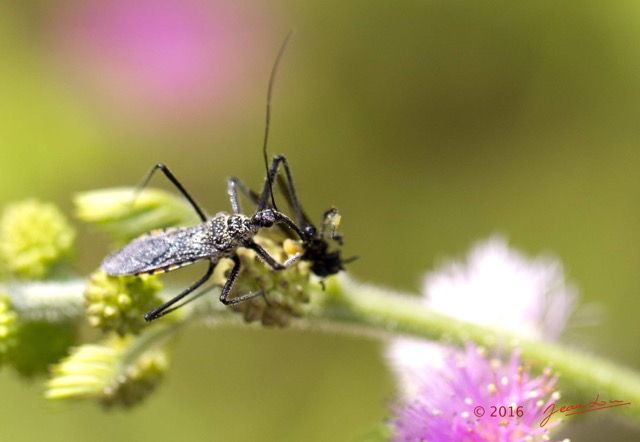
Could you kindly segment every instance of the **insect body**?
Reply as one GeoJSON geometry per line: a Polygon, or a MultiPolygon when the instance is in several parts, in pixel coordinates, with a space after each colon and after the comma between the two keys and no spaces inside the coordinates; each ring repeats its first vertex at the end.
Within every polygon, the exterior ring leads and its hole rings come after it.
{"type": "Polygon", "coordinates": [[[332,240],[342,246],[342,237],[335,232],[340,220],[340,216],[338,211],[334,206],[323,214],[321,227],[319,232],[311,222],[306,220],[302,229],[303,235],[304,252],[300,260],[311,262],[311,271],[316,275],[322,278],[335,274],[344,269],[344,264],[354,259],[353,257],[343,261],[340,255],[340,250],[330,251],[329,240],[332,240]]]}
{"type": "Polygon", "coordinates": [[[153,231],[146,235],[134,240],[120,250],[106,257],[102,265],[102,270],[111,275],[137,275],[145,273],[154,274],[166,272],[207,258],[215,262],[224,257],[231,257],[237,248],[248,244],[260,228],[258,221],[241,214],[233,215],[221,212],[205,222],[196,226],[153,231]]]}
{"type": "MultiPolygon", "coordinates": [[[[181,184],[164,164],[157,164],[142,183],[143,187],[158,169],[175,185],[190,203],[203,222],[195,226],[154,231],[132,241],[121,249],[107,256],[100,267],[105,273],[111,276],[125,275],[154,274],[166,272],[203,260],[209,260],[209,266],[205,275],[181,293],[145,315],[146,321],[152,321],[180,307],[177,303],[204,284],[211,276],[218,261],[223,258],[233,259],[234,265],[221,292],[220,301],[227,305],[232,305],[262,294],[258,292],[229,299],[231,290],[240,270],[240,261],[236,253],[239,246],[251,249],[268,265],[275,270],[285,269],[301,258],[295,255],[283,263],[279,263],[260,246],[252,240],[261,228],[267,228],[277,224],[284,224],[302,239],[302,233],[295,223],[285,215],[262,202],[252,217],[241,214],[237,192],[230,186],[229,193],[234,214],[229,214],[222,212],[209,219],[181,184]]],[[[264,201],[269,196],[265,190],[264,201]]]]}

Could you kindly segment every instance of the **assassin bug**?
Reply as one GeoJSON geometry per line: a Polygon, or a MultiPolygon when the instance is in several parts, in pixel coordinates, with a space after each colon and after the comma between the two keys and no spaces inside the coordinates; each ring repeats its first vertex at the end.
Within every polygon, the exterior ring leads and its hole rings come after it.
{"type": "MultiPolygon", "coordinates": [[[[132,241],[124,247],[107,256],[102,263],[101,269],[110,276],[125,275],[155,274],[167,272],[206,259],[210,261],[205,275],[176,296],[145,315],[145,320],[152,321],[182,306],[176,304],[204,284],[211,276],[218,261],[223,258],[230,258],[234,264],[224,285],[219,300],[226,305],[233,305],[247,300],[262,293],[251,293],[234,298],[229,298],[231,290],[240,270],[240,260],[236,252],[239,247],[251,248],[268,265],[275,270],[284,270],[300,259],[301,255],[295,255],[281,264],[252,239],[260,229],[283,223],[302,239],[303,233],[294,222],[281,212],[266,206],[270,191],[267,183],[259,200],[256,213],[251,217],[241,214],[236,185],[239,181],[233,177],[227,182],[233,213],[220,212],[213,217],[208,219],[200,207],[165,165],[157,164],[147,176],[142,185],[146,184],[157,170],[161,170],[189,202],[203,222],[194,226],[153,231],[132,241]]],[[[283,157],[275,157],[270,170],[270,175],[275,175],[280,164],[287,162],[283,157]]]]}

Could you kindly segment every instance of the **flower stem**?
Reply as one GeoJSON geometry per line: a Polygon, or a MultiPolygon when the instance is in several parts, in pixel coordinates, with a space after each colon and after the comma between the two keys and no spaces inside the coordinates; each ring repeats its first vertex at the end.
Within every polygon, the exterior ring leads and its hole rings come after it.
{"type": "MultiPolygon", "coordinates": [[[[466,322],[434,312],[424,305],[417,297],[354,282],[346,275],[326,280],[326,290],[313,293],[323,301],[312,315],[298,321],[298,325],[322,323],[321,330],[339,331],[348,330],[360,334],[386,338],[399,335],[410,336],[461,346],[468,341],[484,346],[505,345],[519,347],[523,359],[534,363],[540,369],[550,365],[560,376],[560,389],[569,393],[570,399],[563,399],[557,406],[583,404],[597,400],[619,400],[632,403],[615,411],[640,424],[640,373],[601,358],[555,343],[527,339],[495,329],[466,322]]],[[[80,319],[84,317],[82,290],[85,281],[77,279],[64,282],[14,284],[0,288],[9,293],[21,318],[53,321],[80,319]]],[[[147,331],[127,356],[129,360],[148,348],[178,333],[188,324],[204,322],[208,325],[238,324],[241,318],[219,303],[215,297],[203,297],[203,300],[189,306],[188,313],[175,322],[147,331]]]]}
{"type": "Polygon", "coordinates": [[[456,346],[471,341],[479,345],[493,345],[497,344],[518,345],[523,359],[537,364],[540,369],[550,365],[560,377],[560,389],[570,391],[571,402],[566,399],[558,403],[558,408],[563,405],[587,404],[599,397],[599,401],[619,400],[632,403],[627,406],[621,406],[619,412],[640,424],[640,373],[618,365],[610,361],[555,343],[531,340],[486,327],[473,324],[433,312],[414,296],[400,294],[368,285],[358,284],[343,276],[327,285],[325,306],[315,319],[324,323],[346,325],[358,333],[368,334],[384,332],[387,336],[399,334],[432,340],[441,340],[456,346]]]}

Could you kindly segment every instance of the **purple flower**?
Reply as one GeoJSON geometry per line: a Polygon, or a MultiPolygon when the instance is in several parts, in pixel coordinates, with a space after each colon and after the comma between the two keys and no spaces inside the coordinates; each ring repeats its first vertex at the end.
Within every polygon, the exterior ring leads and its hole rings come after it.
{"type": "MultiPolygon", "coordinates": [[[[559,337],[573,308],[577,295],[574,287],[566,283],[562,263],[551,256],[527,257],[519,251],[509,247],[507,242],[502,236],[494,236],[475,245],[469,252],[465,261],[447,261],[436,270],[427,274],[424,281],[423,303],[437,312],[474,323],[489,326],[531,339],[542,339],[553,340],[559,337]]],[[[415,339],[400,338],[392,340],[386,353],[390,364],[397,374],[403,391],[408,392],[415,390],[415,378],[420,377],[425,370],[443,365],[442,346],[433,343],[415,339]]]]}
{"type": "Polygon", "coordinates": [[[443,264],[436,271],[426,275],[424,285],[425,303],[438,312],[479,324],[488,325],[530,338],[552,340],[559,337],[573,308],[576,297],[576,289],[565,282],[563,264],[553,256],[528,257],[516,249],[510,248],[505,238],[497,235],[475,245],[468,254],[465,262],[450,261],[443,264]]]}
{"type": "Polygon", "coordinates": [[[233,107],[240,107],[249,85],[260,79],[265,85],[268,68],[260,75],[261,56],[271,45],[264,36],[271,17],[258,7],[234,2],[194,0],[98,0],[89,2],[73,2],[52,15],[51,41],[54,52],[54,59],[69,85],[119,120],[135,126],[140,124],[161,127],[166,124],[192,121],[198,117],[211,121],[213,117],[208,111],[216,111],[216,117],[227,115],[233,107]]]}
{"type": "Polygon", "coordinates": [[[533,377],[527,367],[523,366],[517,351],[513,351],[508,361],[504,363],[498,359],[488,358],[482,350],[472,345],[468,345],[464,351],[451,351],[443,359],[443,365],[437,369],[425,370],[416,382],[414,392],[403,397],[394,408],[395,416],[391,421],[394,442],[424,441],[433,442],[517,442],[549,441],[548,430],[559,422],[555,422],[540,428],[544,409],[559,397],[553,390],[556,378],[551,376],[550,370],[546,370],[541,376],[533,377]]]}

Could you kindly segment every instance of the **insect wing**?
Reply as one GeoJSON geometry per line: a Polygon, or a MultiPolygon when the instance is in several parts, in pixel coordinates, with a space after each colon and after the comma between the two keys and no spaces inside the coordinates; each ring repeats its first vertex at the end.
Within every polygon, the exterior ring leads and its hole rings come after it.
{"type": "Polygon", "coordinates": [[[105,258],[101,265],[101,270],[111,276],[124,275],[135,275],[145,273],[160,273],[172,270],[198,261],[207,258],[215,257],[217,251],[208,244],[206,226],[202,224],[193,227],[155,231],[133,240],[123,248],[112,253],[105,258]]]}

